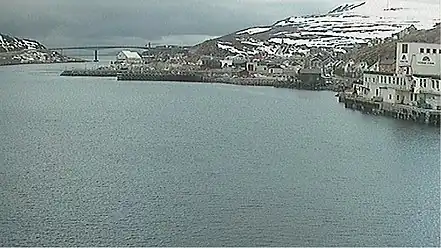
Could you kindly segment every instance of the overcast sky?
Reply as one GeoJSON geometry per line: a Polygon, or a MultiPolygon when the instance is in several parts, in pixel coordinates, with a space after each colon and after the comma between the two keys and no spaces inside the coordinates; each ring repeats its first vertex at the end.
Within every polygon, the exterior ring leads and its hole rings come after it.
{"type": "Polygon", "coordinates": [[[347,1],[339,0],[0,0],[0,32],[16,36],[37,39],[48,46],[104,44],[124,44],[143,45],[149,41],[182,44],[191,44],[210,37],[223,35],[247,27],[261,25],[268,25],[289,16],[326,12],[336,5],[347,1]]]}

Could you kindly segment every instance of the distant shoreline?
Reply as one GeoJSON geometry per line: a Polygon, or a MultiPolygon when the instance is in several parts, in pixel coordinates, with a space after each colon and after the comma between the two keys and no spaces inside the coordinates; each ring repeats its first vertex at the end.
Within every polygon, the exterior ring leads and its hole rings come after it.
{"type": "Polygon", "coordinates": [[[0,62],[0,67],[7,66],[11,66],[28,65],[33,65],[50,64],[60,64],[77,63],[84,63],[91,62],[88,60],[78,60],[74,61],[69,61],[51,62],[40,62],[42,61],[36,62],[10,62],[4,63],[0,62]]]}

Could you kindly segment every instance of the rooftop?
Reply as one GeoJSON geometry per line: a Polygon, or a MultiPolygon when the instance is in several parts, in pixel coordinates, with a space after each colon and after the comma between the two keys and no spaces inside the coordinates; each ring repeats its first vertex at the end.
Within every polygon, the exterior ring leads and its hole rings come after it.
{"type": "Polygon", "coordinates": [[[310,69],[304,68],[300,70],[299,73],[304,74],[321,74],[321,70],[319,69],[310,69]]]}
{"type": "Polygon", "coordinates": [[[125,51],[121,51],[121,53],[122,53],[127,57],[125,58],[132,59],[141,59],[141,57],[137,52],[125,51]]]}

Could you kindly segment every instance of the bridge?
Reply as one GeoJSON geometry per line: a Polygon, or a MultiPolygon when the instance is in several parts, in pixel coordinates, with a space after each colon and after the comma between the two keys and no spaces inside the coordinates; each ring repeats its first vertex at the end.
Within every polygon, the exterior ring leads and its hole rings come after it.
{"type": "Polygon", "coordinates": [[[150,42],[149,45],[143,46],[123,45],[106,45],[86,46],[80,46],[62,47],[48,48],[48,50],[53,51],[58,51],[62,54],[64,50],[94,50],[94,61],[98,63],[98,50],[109,49],[143,49],[147,50],[151,48],[152,48],[150,42]]]}

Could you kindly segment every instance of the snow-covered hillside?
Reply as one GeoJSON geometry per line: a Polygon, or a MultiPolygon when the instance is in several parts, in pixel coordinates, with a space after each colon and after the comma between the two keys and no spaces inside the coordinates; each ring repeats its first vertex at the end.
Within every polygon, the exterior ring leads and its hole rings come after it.
{"type": "Polygon", "coordinates": [[[358,44],[366,44],[374,39],[381,40],[397,34],[413,25],[417,29],[429,29],[440,22],[440,5],[436,3],[427,3],[416,0],[367,0],[359,2],[338,5],[326,14],[297,17],[290,17],[266,27],[255,27],[243,30],[217,39],[217,48],[236,54],[252,55],[260,53],[274,55],[287,56],[297,53],[304,53],[312,47],[325,47],[335,49],[336,52],[343,52],[358,44]]]}
{"type": "Polygon", "coordinates": [[[23,39],[3,34],[0,33],[0,65],[8,65],[44,63],[52,63],[75,62],[81,62],[85,60],[80,59],[72,58],[62,55],[57,52],[47,50],[46,47],[37,41],[27,39],[23,39]]]}
{"type": "Polygon", "coordinates": [[[0,52],[21,51],[21,50],[34,49],[45,49],[45,47],[40,43],[36,41],[27,39],[23,39],[3,34],[0,33],[0,52]]]}

